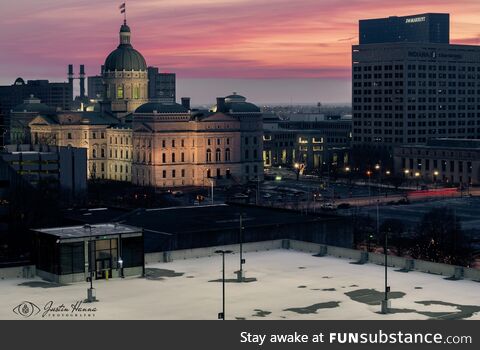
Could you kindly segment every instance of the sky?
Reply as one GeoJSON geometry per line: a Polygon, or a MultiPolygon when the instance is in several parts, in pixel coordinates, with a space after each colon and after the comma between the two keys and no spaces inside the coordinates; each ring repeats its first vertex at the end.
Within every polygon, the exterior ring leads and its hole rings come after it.
{"type": "MultiPolygon", "coordinates": [[[[254,102],[350,102],[350,45],[358,43],[358,19],[406,15],[428,12],[450,12],[451,43],[480,44],[480,0],[404,0],[398,1],[354,0],[129,0],[127,4],[127,19],[132,31],[132,45],[145,56],[148,65],[158,66],[163,71],[178,73],[178,96],[191,96],[193,103],[213,102],[216,96],[236,91],[245,95],[254,102]]],[[[123,18],[119,10],[120,0],[0,0],[0,84],[10,84],[19,76],[28,79],[66,80],[67,65],[72,62],[78,72],[78,65],[85,63],[87,74],[97,74],[106,57],[118,44],[118,30],[123,18]]]]}

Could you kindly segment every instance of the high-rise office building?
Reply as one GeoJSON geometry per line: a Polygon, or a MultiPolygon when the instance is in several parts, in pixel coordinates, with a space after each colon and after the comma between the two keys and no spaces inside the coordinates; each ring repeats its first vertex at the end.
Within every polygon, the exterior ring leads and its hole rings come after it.
{"type": "Polygon", "coordinates": [[[12,85],[0,86],[0,103],[2,103],[4,111],[9,112],[14,107],[24,102],[24,100],[32,95],[40,99],[42,103],[44,103],[51,107],[57,108],[63,110],[69,110],[71,107],[73,99],[73,87],[71,83],[67,82],[50,82],[47,80],[29,80],[26,82],[21,78],[17,78],[12,85]]]}
{"type": "Polygon", "coordinates": [[[359,22],[359,43],[363,44],[401,42],[419,42],[440,43],[449,44],[449,14],[429,13],[416,15],[399,17],[395,16],[386,18],[361,20],[359,22]]]}
{"type": "Polygon", "coordinates": [[[99,76],[91,76],[87,77],[87,95],[89,99],[100,99],[102,98],[104,94],[103,78],[100,74],[99,76]]]}
{"type": "Polygon", "coordinates": [[[159,102],[175,102],[176,98],[176,77],[175,73],[160,73],[158,68],[154,67],[148,67],[148,80],[149,97],[151,100],[155,100],[159,102]]]}
{"type": "Polygon", "coordinates": [[[433,43],[427,40],[423,42],[372,43],[352,46],[352,74],[353,146],[357,149],[368,149],[367,154],[373,155],[372,149],[391,160],[393,147],[398,145],[423,143],[432,138],[444,137],[467,138],[478,138],[480,134],[480,89],[477,82],[480,77],[480,47],[468,45],[453,45],[445,43],[433,43]]]}

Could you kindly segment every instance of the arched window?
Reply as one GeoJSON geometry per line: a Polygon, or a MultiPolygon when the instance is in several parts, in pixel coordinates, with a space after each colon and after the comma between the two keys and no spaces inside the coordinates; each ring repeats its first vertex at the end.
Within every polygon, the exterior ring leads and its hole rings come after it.
{"type": "Polygon", "coordinates": [[[230,150],[228,147],[225,151],[225,161],[230,161],[230,150]]]}
{"type": "Polygon", "coordinates": [[[123,85],[118,85],[117,88],[117,99],[123,99],[124,97],[124,90],[123,85]]]}
{"type": "Polygon", "coordinates": [[[220,162],[221,160],[221,151],[218,147],[216,150],[216,162],[220,162]]]}
{"type": "Polygon", "coordinates": [[[93,149],[92,152],[92,157],[95,158],[97,157],[97,154],[96,149],[93,149]]]}
{"type": "Polygon", "coordinates": [[[140,97],[140,87],[137,85],[135,85],[133,91],[133,98],[135,99],[139,99],[140,97]]]}
{"type": "Polygon", "coordinates": [[[207,149],[206,154],[206,160],[207,162],[211,162],[212,161],[212,157],[211,150],[209,149],[207,149]]]}

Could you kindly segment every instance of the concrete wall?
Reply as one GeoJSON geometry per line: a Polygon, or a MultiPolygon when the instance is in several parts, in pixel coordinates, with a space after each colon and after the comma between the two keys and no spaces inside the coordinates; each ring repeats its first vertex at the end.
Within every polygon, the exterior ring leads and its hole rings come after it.
{"type": "Polygon", "coordinates": [[[36,272],[35,265],[27,265],[25,266],[12,267],[4,268],[0,268],[0,279],[4,279],[25,278],[34,278],[36,274],[36,272]]]}
{"type": "MultiPolygon", "coordinates": [[[[247,243],[243,243],[243,252],[265,251],[279,249],[288,249],[305,252],[315,255],[325,255],[349,259],[366,263],[368,262],[384,266],[384,254],[368,253],[357,250],[300,241],[285,239],[247,243]]],[[[480,270],[469,268],[420,260],[388,255],[387,264],[392,267],[441,275],[448,277],[463,278],[480,282],[480,270]]],[[[145,265],[161,262],[170,262],[174,260],[189,259],[213,256],[216,249],[231,250],[235,253],[239,253],[239,244],[229,245],[164,252],[150,253],[145,254],[145,265]]],[[[72,283],[85,281],[87,275],[83,273],[78,274],[57,276],[41,270],[35,270],[35,265],[24,266],[0,269],[0,279],[13,278],[34,278],[35,274],[44,279],[59,283],[72,283]]],[[[144,271],[142,267],[124,268],[124,276],[142,276],[144,271]]],[[[119,271],[112,270],[112,278],[119,277],[119,271]]]]}
{"type": "MultiPolygon", "coordinates": [[[[469,279],[480,282],[480,270],[463,267],[408,258],[388,255],[387,260],[387,265],[393,267],[441,275],[448,277],[463,278],[469,279]]],[[[289,240],[287,249],[291,249],[316,254],[326,255],[355,260],[357,261],[368,262],[384,266],[385,257],[383,254],[369,253],[357,250],[331,246],[312,243],[299,241],[289,240]]],[[[283,247],[286,248],[285,242],[283,247]]]]}
{"type": "MultiPolygon", "coordinates": [[[[277,240],[247,243],[243,244],[243,252],[261,251],[277,249],[289,249],[309,253],[315,255],[326,255],[340,258],[344,258],[364,263],[371,263],[384,266],[385,258],[384,254],[368,253],[363,251],[295,240],[283,239],[285,240],[277,240]]],[[[469,279],[480,282],[480,270],[445,264],[437,263],[389,255],[387,258],[387,265],[391,267],[408,270],[413,270],[441,275],[448,277],[463,278],[469,279]]],[[[164,252],[151,253],[145,254],[145,265],[160,262],[170,262],[174,260],[206,257],[215,255],[214,251],[219,249],[226,250],[239,251],[239,244],[229,245],[164,252]]]]}
{"type": "MultiPolygon", "coordinates": [[[[145,254],[145,264],[161,262],[169,262],[175,260],[198,258],[211,256],[215,255],[215,250],[231,250],[236,253],[239,252],[239,244],[227,245],[201,248],[189,249],[166,252],[149,253],[145,254]]],[[[246,252],[261,251],[277,249],[282,249],[282,240],[273,240],[271,241],[255,242],[243,244],[243,251],[246,252]]]]}

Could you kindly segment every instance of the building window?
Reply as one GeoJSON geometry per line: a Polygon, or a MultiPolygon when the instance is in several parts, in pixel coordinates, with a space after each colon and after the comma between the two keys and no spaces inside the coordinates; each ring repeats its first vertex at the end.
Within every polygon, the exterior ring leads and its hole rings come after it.
{"type": "Polygon", "coordinates": [[[167,174],[166,170],[163,170],[162,173],[162,177],[165,178],[166,178],[166,172],[167,174]]]}
{"type": "Polygon", "coordinates": [[[230,139],[228,137],[226,140],[227,145],[231,144],[230,143],[230,139]]]}
{"type": "Polygon", "coordinates": [[[123,99],[124,97],[124,92],[123,85],[119,85],[118,87],[117,85],[117,99],[123,99]]]}
{"type": "Polygon", "coordinates": [[[172,153],[172,157],[171,155],[172,159],[172,163],[175,163],[175,153],[172,153]]]}
{"type": "Polygon", "coordinates": [[[221,142],[220,139],[217,139],[217,145],[220,145],[221,142]]]}
{"type": "Polygon", "coordinates": [[[175,178],[176,174],[176,170],[174,168],[172,171],[172,178],[175,178]]]}
{"type": "Polygon", "coordinates": [[[172,147],[175,147],[175,140],[172,140],[172,147]]]}
{"type": "Polygon", "coordinates": [[[225,151],[225,161],[230,161],[230,150],[228,147],[225,151]]]}
{"type": "Polygon", "coordinates": [[[67,133],[67,139],[72,139],[72,133],[67,133]]]}
{"type": "Polygon", "coordinates": [[[209,149],[207,149],[206,154],[206,160],[207,162],[211,162],[212,160],[211,150],[209,149]]]}
{"type": "Polygon", "coordinates": [[[181,172],[181,177],[184,178],[185,176],[185,169],[182,169],[181,172]]]}
{"type": "Polygon", "coordinates": [[[258,155],[257,149],[254,149],[253,152],[253,159],[257,159],[258,155]]]}
{"type": "Polygon", "coordinates": [[[181,156],[181,162],[185,162],[185,155],[182,151],[181,156]]]}
{"type": "Polygon", "coordinates": [[[164,153],[162,153],[162,163],[166,163],[166,154],[164,153]]]}
{"type": "Polygon", "coordinates": [[[185,143],[184,144],[184,139],[182,139],[181,142],[181,147],[184,147],[185,143]]]}
{"type": "Polygon", "coordinates": [[[165,148],[166,146],[166,141],[164,140],[162,140],[162,147],[165,148]]]}
{"type": "Polygon", "coordinates": [[[96,149],[93,149],[92,152],[92,158],[96,158],[97,156],[97,154],[96,149]]]}
{"type": "Polygon", "coordinates": [[[135,85],[133,91],[133,98],[135,99],[139,99],[140,97],[140,87],[137,85],[135,85]]]}
{"type": "Polygon", "coordinates": [[[249,150],[245,150],[245,159],[249,159],[249,150]]]}
{"type": "Polygon", "coordinates": [[[105,156],[105,149],[102,148],[101,151],[101,157],[104,158],[105,156]]]}
{"type": "Polygon", "coordinates": [[[220,149],[217,148],[216,151],[216,162],[220,162],[221,160],[221,153],[220,149]]]}
{"type": "Polygon", "coordinates": [[[207,145],[211,146],[209,145],[211,145],[211,141],[209,138],[207,141],[207,145]]]}

